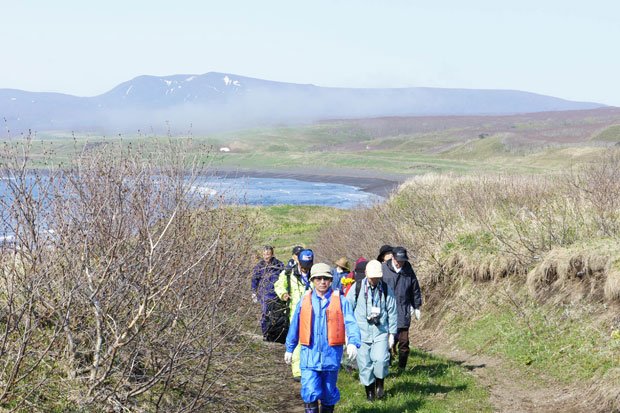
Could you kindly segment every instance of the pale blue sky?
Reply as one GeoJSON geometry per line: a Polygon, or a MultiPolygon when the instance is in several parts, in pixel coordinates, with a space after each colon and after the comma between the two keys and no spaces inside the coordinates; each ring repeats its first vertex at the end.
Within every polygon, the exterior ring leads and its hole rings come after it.
{"type": "Polygon", "coordinates": [[[343,87],[405,87],[416,86],[523,90],[574,100],[592,101],[620,106],[620,0],[530,0],[508,1],[484,0],[436,0],[432,1],[404,0],[261,0],[175,0],[116,0],[96,1],[74,0],[0,0],[0,88],[61,92],[82,96],[98,95],[138,75],[200,74],[215,71],[279,81],[343,87]]]}

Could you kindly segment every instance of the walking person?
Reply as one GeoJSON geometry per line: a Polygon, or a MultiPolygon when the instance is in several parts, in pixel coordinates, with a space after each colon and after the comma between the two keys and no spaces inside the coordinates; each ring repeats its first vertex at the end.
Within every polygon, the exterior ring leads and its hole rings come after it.
{"type": "MultiPolygon", "coordinates": [[[[262,250],[262,258],[253,269],[251,282],[252,298],[254,302],[260,302],[261,306],[261,327],[263,339],[269,341],[275,341],[280,338],[278,333],[270,330],[273,326],[269,324],[275,321],[275,317],[272,317],[273,313],[277,311],[277,296],[274,290],[274,284],[278,279],[284,267],[283,263],[277,259],[274,254],[273,246],[265,245],[262,250]]],[[[282,333],[285,337],[286,332],[282,333]]]]}
{"type": "MultiPolygon", "coordinates": [[[[360,257],[355,263],[353,271],[346,277],[353,281],[347,282],[343,289],[343,293],[348,296],[348,294],[353,283],[361,281],[365,276],[365,272],[366,266],[368,262],[366,258],[360,257]]],[[[343,280],[341,280],[341,285],[343,285],[343,280]]]]}
{"type": "Polygon", "coordinates": [[[398,315],[395,296],[393,291],[382,278],[383,277],[382,264],[376,260],[372,260],[367,263],[365,271],[366,278],[352,285],[352,292],[347,295],[347,301],[351,304],[361,335],[361,346],[358,352],[357,361],[360,383],[365,386],[367,400],[372,401],[384,398],[384,381],[389,372],[390,354],[390,349],[394,344],[394,339],[397,332],[398,315]]]}
{"type": "Polygon", "coordinates": [[[291,363],[294,349],[301,344],[301,393],[306,413],[332,413],[336,404],[340,399],[340,394],[336,384],[345,342],[348,358],[354,359],[361,344],[359,330],[349,303],[338,291],[331,288],[332,277],[329,264],[317,263],[312,267],[310,275],[314,288],[306,293],[296,308],[292,318],[286,341],[286,352],[284,358],[286,363],[291,363]]]}
{"type": "Polygon", "coordinates": [[[338,259],[335,263],[335,267],[331,271],[332,277],[333,275],[332,289],[336,290],[337,289],[342,291],[341,282],[342,278],[347,276],[351,270],[350,263],[347,258],[343,256],[338,259]]]}
{"type": "Polygon", "coordinates": [[[422,303],[421,291],[417,277],[409,261],[407,250],[403,247],[393,247],[391,260],[384,262],[382,266],[383,275],[383,279],[394,292],[396,299],[398,315],[397,332],[397,342],[393,348],[393,351],[398,354],[398,367],[403,370],[406,366],[410,350],[409,345],[409,329],[411,322],[411,318],[414,317],[419,320],[421,316],[420,308],[422,303]]]}
{"type": "Polygon", "coordinates": [[[304,248],[301,246],[296,246],[292,248],[292,253],[291,257],[287,263],[285,268],[287,269],[296,267],[298,264],[298,258],[299,254],[304,248]]]}
{"type": "MultiPolygon", "coordinates": [[[[281,300],[287,302],[289,310],[289,320],[292,320],[293,314],[297,305],[305,292],[312,288],[310,280],[310,270],[313,264],[314,258],[314,252],[310,249],[306,249],[299,252],[296,265],[281,272],[278,279],[274,285],[275,292],[281,300]]],[[[293,352],[293,356],[291,365],[293,378],[296,381],[301,381],[300,358],[300,348],[298,345],[293,352]]],[[[291,327],[289,325],[289,333],[291,327]]]]}
{"type": "Polygon", "coordinates": [[[386,245],[381,246],[377,259],[380,263],[384,263],[392,258],[392,254],[393,248],[391,245],[386,244],[386,245]]]}

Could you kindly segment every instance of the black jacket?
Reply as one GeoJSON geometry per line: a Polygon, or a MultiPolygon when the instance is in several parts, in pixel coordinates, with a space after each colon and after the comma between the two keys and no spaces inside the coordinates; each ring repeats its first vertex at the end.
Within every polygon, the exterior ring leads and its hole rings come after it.
{"type": "Polygon", "coordinates": [[[382,264],[383,279],[394,292],[396,298],[398,313],[398,328],[409,328],[411,321],[410,306],[417,309],[421,307],[422,301],[421,290],[415,273],[410,263],[405,262],[400,272],[396,273],[391,260],[382,264]]]}

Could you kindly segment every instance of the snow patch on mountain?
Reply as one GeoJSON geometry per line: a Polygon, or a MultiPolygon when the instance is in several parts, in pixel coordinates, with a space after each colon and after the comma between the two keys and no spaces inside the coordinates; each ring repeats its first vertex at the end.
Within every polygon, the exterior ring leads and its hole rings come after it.
{"type": "Polygon", "coordinates": [[[233,80],[226,75],[225,75],[223,79],[224,82],[226,86],[232,85],[235,86],[240,87],[241,85],[239,81],[237,80],[233,80]]]}

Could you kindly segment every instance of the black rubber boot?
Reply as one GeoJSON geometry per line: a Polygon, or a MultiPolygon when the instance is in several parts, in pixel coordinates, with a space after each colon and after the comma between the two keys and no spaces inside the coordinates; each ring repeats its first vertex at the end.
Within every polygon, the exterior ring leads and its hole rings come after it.
{"type": "Polygon", "coordinates": [[[325,405],[321,404],[320,411],[320,413],[333,413],[334,411],[335,405],[325,405]]]}
{"type": "Polygon", "coordinates": [[[375,379],[376,391],[376,398],[378,399],[382,399],[384,396],[384,379],[377,378],[375,379]]]}
{"type": "Polygon", "coordinates": [[[375,399],[375,385],[374,381],[371,385],[365,386],[367,400],[370,401],[374,401],[375,399]]]}
{"type": "Polygon", "coordinates": [[[401,353],[403,352],[399,353],[398,366],[401,369],[405,369],[406,367],[408,357],[408,353],[401,353]]]}
{"type": "Polygon", "coordinates": [[[319,413],[319,406],[317,401],[310,403],[304,403],[305,413],[319,413]]]}

